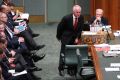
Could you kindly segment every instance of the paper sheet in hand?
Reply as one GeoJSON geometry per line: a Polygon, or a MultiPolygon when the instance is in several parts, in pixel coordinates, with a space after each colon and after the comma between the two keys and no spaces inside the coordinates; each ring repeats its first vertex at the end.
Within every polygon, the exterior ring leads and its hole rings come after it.
{"type": "Polygon", "coordinates": [[[20,14],[21,19],[27,19],[28,21],[29,17],[29,14],[27,13],[24,13],[20,14]]]}
{"type": "Polygon", "coordinates": [[[12,70],[8,70],[8,72],[13,74],[14,72],[15,74],[15,70],[13,68],[12,70]]]}
{"type": "Polygon", "coordinates": [[[120,71],[120,69],[119,68],[115,68],[109,67],[104,69],[106,70],[104,71],[120,71]]]}
{"type": "Polygon", "coordinates": [[[25,74],[27,74],[27,71],[25,70],[21,72],[17,72],[13,74],[13,76],[17,76],[25,74]]]}

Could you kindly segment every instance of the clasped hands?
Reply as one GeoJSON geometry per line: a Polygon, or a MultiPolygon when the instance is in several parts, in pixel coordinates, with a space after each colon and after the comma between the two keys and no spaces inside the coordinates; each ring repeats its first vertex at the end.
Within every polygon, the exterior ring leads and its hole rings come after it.
{"type": "Polygon", "coordinates": [[[101,21],[101,17],[96,17],[95,21],[94,19],[94,24],[97,24],[99,20],[100,21],[101,21]]]}
{"type": "Polygon", "coordinates": [[[13,49],[12,51],[11,49],[10,54],[13,56],[9,58],[8,59],[10,66],[10,67],[14,67],[13,68],[17,66],[14,64],[15,58],[14,57],[16,53],[13,49]]]}

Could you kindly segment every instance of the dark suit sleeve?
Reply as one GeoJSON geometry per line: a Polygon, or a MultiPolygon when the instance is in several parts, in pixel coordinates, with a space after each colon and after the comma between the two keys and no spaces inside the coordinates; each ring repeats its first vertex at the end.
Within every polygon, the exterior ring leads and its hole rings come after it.
{"type": "Polygon", "coordinates": [[[106,18],[102,17],[101,21],[103,25],[108,25],[108,20],[106,18]]]}
{"type": "Polygon", "coordinates": [[[88,22],[89,26],[91,24],[93,24],[93,23],[96,18],[94,17],[90,18],[90,20],[88,22]]]}
{"type": "Polygon", "coordinates": [[[57,33],[56,37],[58,40],[62,40],[61,39],[64,29],[64,25],[63,27],[65,20],[64,19],[64,17],[58,25],[57,29],[57,33]]]}
{"type": "Polygon", "coordinates": [[[84,18],[81,14],[81,16],[79,20],[79,24],[77,25],[79,25],[77,35],[78,40],[80,37],[81,39],[81,35],[84,25],[84,18]]]}

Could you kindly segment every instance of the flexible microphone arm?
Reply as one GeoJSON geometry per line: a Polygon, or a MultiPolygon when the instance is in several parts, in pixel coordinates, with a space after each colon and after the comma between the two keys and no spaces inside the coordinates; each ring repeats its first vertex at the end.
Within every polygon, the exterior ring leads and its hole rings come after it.
{"type": "Polygon", "coordinates": [[[110,39],[111,41],[111,38],[108,30],[106,26],[107,25],[104,25],[107,33],[107,42],[108,44],[110,39]]]}

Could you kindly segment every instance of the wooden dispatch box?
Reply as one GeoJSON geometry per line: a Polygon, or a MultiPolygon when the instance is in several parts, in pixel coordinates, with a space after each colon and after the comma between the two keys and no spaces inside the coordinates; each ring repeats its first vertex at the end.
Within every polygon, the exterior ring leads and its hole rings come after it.
{"type": "Polygon", "coordinates": [[[88,45],[99,44],[106,43],[106,35],[105,34],[100,32],[101,33],[97,32],[93,32],[87,31],[83,31],[81,36],[81,40],[82,44],[90,44],[88,45]]]}

